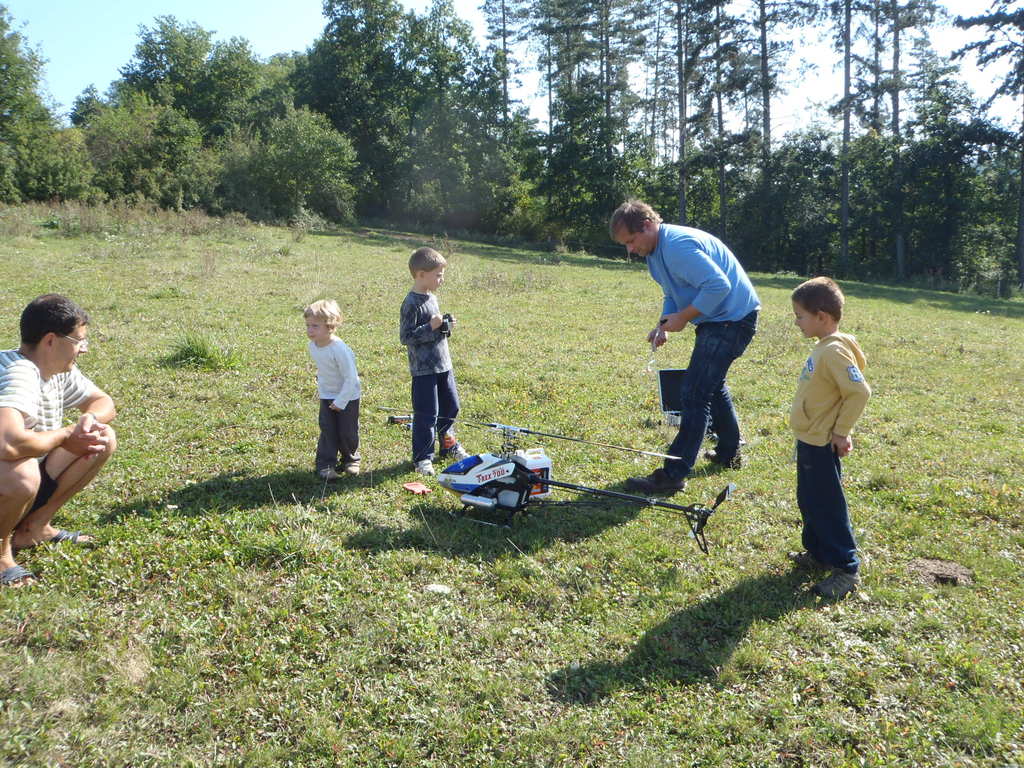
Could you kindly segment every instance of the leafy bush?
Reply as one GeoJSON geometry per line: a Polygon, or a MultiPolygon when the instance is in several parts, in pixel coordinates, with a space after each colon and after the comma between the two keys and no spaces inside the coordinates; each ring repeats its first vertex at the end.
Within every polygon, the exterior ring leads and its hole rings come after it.
{"type": "Polygon", "coordinates": [[[221,172],[218,192],[222,209],[240,211],[257,220],[296,221],[311,216],[344,223],[351,222],[354,214],[354,189],[349,179],[355,165],[355,155],[349,140],[335,130],[323,115],[301,109],[290,111],[285,117],[271,121],[263,141],[240,135],[229,138],[221,146],[221,172]]]}
{"type": "Polygon", "coordinates": [[[331,220],[344,222],[352,220],[354,192],[349,177],[355,165],[355,153],[349,140],[335,130],[324,115],[301,109],[292,111],[285,117],[272,123],[265,140],[256,153],[257,165],[253,170],[253,178],[265,190],[272,210],[284,219],[299,216],[305,207],[331,220]]]}
{"type": "Polygon", "coordinates": [[[199,125],[171,107],[152,103],[144,95],[133,95],[127,99],[124,105],[103,109],[93,117],[86,130],[86,142],[96,170],[96,183],[111,199],[146,200],[179,210],[210,202],[219,168],[216,157],[202,150],[202,135],[199,125]]]}

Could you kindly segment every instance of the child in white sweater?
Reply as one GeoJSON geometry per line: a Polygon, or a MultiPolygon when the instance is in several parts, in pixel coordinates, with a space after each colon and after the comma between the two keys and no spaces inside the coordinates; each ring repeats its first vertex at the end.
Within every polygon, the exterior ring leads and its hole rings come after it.
{"type": "Polygon", "coordinates": [[[333,333],[342,320],[339,306],[334,300],[320,300],[305,308],[304,313],[310,354],[317,366],[317,380],[320,400],[319,419],[320,434],[316,454],[316,472],[324,481],[338,480],[338,465],[346,474],[357,475],[360,471],[359,434],[359,407],[361,391],[354,355],[351,349],[333,333]],[[338,464],[339,452],[342,461],[338,464]]]}

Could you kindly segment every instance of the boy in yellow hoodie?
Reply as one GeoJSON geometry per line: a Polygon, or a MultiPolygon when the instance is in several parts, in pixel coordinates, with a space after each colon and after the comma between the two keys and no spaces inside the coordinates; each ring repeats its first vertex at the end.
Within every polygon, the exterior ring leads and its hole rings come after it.
{"type": "Polygon", "coordinates": [[[806,551],[789,555],[800,566],[812,568],[831,568],[831,574],[813,587],[814,593],[837,600],[858,587],[860,563],[841,481],[841,458],[849,454],[853,446],[850,435],[872,392],[862,373],[866,359],[854,336],[838,332],[845,298],[838,285],[827,277],[818,277],[800,284],[791,295],[796,324],[805,336],[819,338],[801,372],[790,415],[790,424],[796,436],[797,472],[797,499],[803,522],[802,541],[806,551]]]}

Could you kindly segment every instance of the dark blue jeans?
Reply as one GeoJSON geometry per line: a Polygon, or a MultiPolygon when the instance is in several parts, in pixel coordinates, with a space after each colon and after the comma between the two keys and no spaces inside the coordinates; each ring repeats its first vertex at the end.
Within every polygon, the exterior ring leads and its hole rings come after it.
{"type": "Polygon", "coordinates": [[[667,453],[680,458],[665,461],[664,468],[667,475],[674,479],[683,479],[692,471],[709,425],[718,436],[717,453],[723,462],[729,462],[739,450],[740,434],[738,421],[726,381],[726,376],[733,361],[742,355],[755,334],[758,314],[756,310],[738,321],[701,323],[696,326],[695,342],[682,387],[681,426],[667,453]]]}
{"type": "Polygon", "coordinates": [[[856,543],[841,482],[841,461],[831,445],[815,446],[797,440],[797,499],[803,522],[802,541],[804,548],[822,563],[855,575],[860,567],[856,552],[856,543]]]}
{"type": "Polygon", "coordinates": [[[412,404],[413,408],[412,447],[413,461],[417,462],[426,459],[433,459],[436,439],[450,432],[453,422],[461,409],[453,371],[449,370],[443,373],[414,376],[412,380],[412,404]]]}

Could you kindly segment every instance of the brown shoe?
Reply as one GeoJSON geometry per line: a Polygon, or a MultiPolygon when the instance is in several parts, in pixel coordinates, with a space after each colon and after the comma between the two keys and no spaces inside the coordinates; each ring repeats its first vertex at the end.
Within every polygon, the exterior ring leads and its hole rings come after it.
{"type": "Polygon", "coordinates": [[[719,456],[718,452],[714,449],[709,449],[704,454],[704,458],[713,463],[718,464],[728,469],[739,470],[742,466],[742,457],[739,451],[729,460],[722,460],[719,456]]]}
{"type": "Polygon", "coordinates": [[[625,483],[626,489],[645,494],[668,492],[674,493],[685,489],[686,483],[685,479],[674,479],[667,475],[663,468],[658,468],[649,475],[629,478],[625,483]]]}

